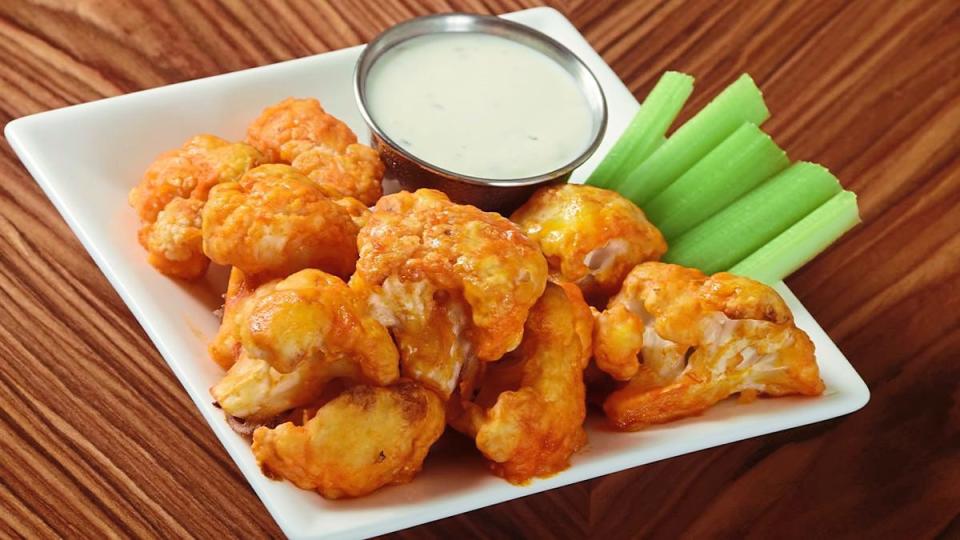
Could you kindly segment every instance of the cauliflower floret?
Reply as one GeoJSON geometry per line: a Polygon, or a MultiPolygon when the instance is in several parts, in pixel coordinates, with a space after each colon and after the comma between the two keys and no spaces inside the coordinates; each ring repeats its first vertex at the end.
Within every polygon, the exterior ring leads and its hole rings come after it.
{"type": "Polygon", "coordinates": [[[139,235],[140,244],[148,251],[148,262],[164,274],[183,279],[195,279],[205,274],[210,261],[202,252],[201,211],[205,202],[195,199],[186,199],[178,197],[168,203],[158,215],[155,222],[146,224],[141,229],[139,235]]]}
{"type": "Polygon", "coordinates": [[[667,248],[664,238],[656,228],[648,222],[641,209],[614,191],[583,185],[563,184],[541,188],[521,207],[511,217],[529,237],[538,243],[548,261],[551,273],[563,280],[576,283],[591,302],[600,302],[617,291],[624,278],[633,267],[641,262],[658,260],[667,248]]]}
{"type": "MultiPolygon", "coordinates": [[[[675,265],[659,264],[640,264],[632,271],[624,282],[620,293],[611,300],[607,307],[597,318],[594,354],[597,367],[617,380],[626,381],[636,376],[641,366],[638,355],[642,348],[645,356],[656,355],[658,369],[668,370],[668,366],[678,366],[681,370],[685,362],[684,355],[688,347],[662,339],[663,335],[682,335],[679,343],[689,343],[696,339],[696,334],[687,332],[695,326],[701,310],[699,296],[690,293],[691,283],[699,283],[707,278],[698,270],[675,265]],[[645,297],[661,311],[656,319],[643,305],[645,297]],[[639,296],[642,290],[646,297],[639,296]]],[[[676,374],[669,372],[664,376],[668,379],[676,374]]]]}
{"type": "Polygon", "coordinates": [[[397,341],[402,361],[404,375],[427,384],[436,391],[449,394],[458,379],[463,365],[473,357],[471,344],[465,333],[468,324],[466,306],[461,296],[439,289],[428,281],[403,282],[395,275],[388,276],[379,288],[381,293],[369,292],[373,289],[365,285],[362,279],[355,275],[351,282],[351,286],[366,295],[374,315],[381,323],[390,328],[397,341]]]}
{"type": "Polygon", "coordinates": [[[205,160],[192,159],[192,146],[195,139],[191,139],[180,149],[169,151],[161,155],[149,166],[140,183],[130,191],[128,201],[143,222],[152,223],[167,204],[176,198],[190,198],[195,190],[206,191],[198,186],[214,185],[216,181],[212,169],[205,160]]]}
{"type": "Polygon", "coordinates": [[[328,186],[344,196],[352,197],[367,205],[373,205],[382,195],[382,181],[385,171],[385,167],[377,152],[370,147],[360,144],[350,144],[343,153],[335,153],[325,147],[319,146],[308,149],[296,156],[291,165],[305,174],[316,183],[328,186]]]}
{"type": "Polygon", "coordinates": [[[288,99],[268,108],[249,126],[247,140],[252,145],[261,150],[271,161],[290,164],[316,183],[327,187],[339,197],[352,197],[367,205],[373,205],[382,194],[382,183],[385,167],[377,152],[369,147],[358,143],[355,135],[344,123],[327,113],[316,99],[288,99]]]}
{"type": "Polygon", "coordinates": [[[213,186],[220,183],[237,181],[250,170],[260,165],[267,163],[265,156],[249,144],[243,143],[230,143],[226,141],[220,140],[214,142],[205,154],[205,158],[215,173],[218,181],[214,184],[200,186],[198,190],[194,192],[193,197],[205,200],[213,186]]]}
{"type": "Polygon", "coordinates": [[[295,273],[273,286],[270,292],[253,300],[248,309],[246,322],[241,328],[241,341],[244,351],[253,358],[264,360],[280,372],[287,373],[294,370],[301,362],[315,360],[330,362],[340,359],[346,359],[359,365],[368,381],[382,384],[390,382],[398,376],[398,355],[397,350],[387,330],[372,316],[364,299],[337,277],[318,270],[308,269],[295,273]]]}
{"type": "Polygon", "coordinates": [[[598,366],[615,377],[629,382],[607,398],[603,409],[618,428],[632,430],[697,414],[733,394],[782,396],[790,394],[819,395],[823,391],[812,343],[807,335],[796,327],[785,303],[771,288],[749,279],[724,273],[708,277],[696,270],[660,263],[644,263],[636,267],[627,277],[620,292],[597,319],[595,353],[598,366]]]}
{"type": "Polygon", "coordinates": [[[266,108],[250,125],[247,132],[247,142],[265,154],[271,163],[290,163],[303,151],[319,146],[337,154],[343,153],[348,146],[357,142],[356,136],[345,123],[325,112],[318,100],[312,98],[304,99],[287,98],[279,103],[266,108]]]}
{"type": "Polygon", "coordinates": [[[243,274],[236,270],[232,275],[221,330],[211,347],[211,353],[222,366],[230,366],[225,377],[211,389],[212,395],[228,415],[250,421],[265,421],[293,408],[310,404],[318,399],[327,383],[337,378],[372,384],[391,384],[399,377],[398,353],[387,331],[370,316],[366,302],[338,278],[317,270],[307,269],[280,280],[269,281],[252,290],[243,274]]]}
{"type": "Polygon", "coordinates": [[[467,395],[452,399],[448,408],[448,417],[455,428],[475,438],[478,448],[490,462],[492,471],[514,483],[525,483],[534,477],[550,475],[566,468],[572,454],[587,441],[583,427],[586,411],[583,373],[590,346],[590,332],[593,322],[589,309],[577,292],[572,296],[558,284],[548,283],[545,292],[530,312],[521,346],[499,362],[489,364],[479,379],[477,396],[471,401],[467,395]]]}
{"type": "Polygon", "coordinates": [[[314,490],[328,499],[363,496],[384,486],[410,482],[419,471],[431,446],[442,434],[444,427],[444,405],[437,395],[414,382],[404,381],[388,387],[354,386],[319,408],[315,415],[301,427],[288,422],[272,429],[265,427],[257,428],[253,436],[253,452],[264,473],[271,477],[287,479],[302,489],[314,490]]]}
{"type": "Polygon", "coordinates": [[[149,251],[148,261],[164,274],[186,279],[194,279],[203,275],[209,262],[198,248],[199,212],[211,188],[219,183],[237,181],[247,170],[264,162],[264,158],[254,147],[241,143],[232,143],[211,135],[199,135],[188,140],[181,148],[162,154],[149,166],[140,184],[133,188],[129,195],[129,202],[141,219],[140,242],[149,251]]]}
{"type": "Polygon", "coordinates": [[[210,189],[218,183],[236,181],[248,170],[264,162],[264,156],[247,144],[229,142],[213,135],[198,135],[188,140],[181,148],[161,154],[147,169],[140,184],[133,188],[129,195],[129,202],[144,222],[153,222],[161,210],[175,198],[189,198],[205,200],[210,189]]]}
{"type": "Polygon", "coordinates": [[[357,257],[356,240],[357,226],[346,210],[328,197],[325,192],[293,168],[285,165],[264,165],[247,172],[240,181],[217,185],[211,192],[209,200],[203,210],[203,249],[207,257],[220,264],[236,266],[248,275],[266,272],[281,276],[306,268],[317,268],[345,278],[352,273],[357,257]]]}
{"type": "Polygon", "coordinates": [[[350,285],[366,294],[377,318],[394,333],[400,348],[403,373],[448,397],[455,386],[462,366],[472,355],[483,361],[495,361],[519,344],[528,312],[542,292],[546,282],[547,266],[539,249],[510,222],[497,214],[482,212],[478,208],[452,203],[442,192],[422,189],[414,193],[402,192],[381,198],[358,238],[360,258],[350,285]]]}

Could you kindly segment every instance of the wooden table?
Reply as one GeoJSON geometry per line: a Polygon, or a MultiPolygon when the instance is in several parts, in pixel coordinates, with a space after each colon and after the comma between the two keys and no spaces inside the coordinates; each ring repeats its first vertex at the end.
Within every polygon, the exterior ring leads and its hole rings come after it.
{"type": "MultiPolygon", "coordinates": [[[[677,69],[697,76],[694,109],[744,70],[754,75],[774,115],[765,128],[796,158],[823,162],[860,196],[864,224],[789,280],[791,287],[839,345],[872,389],[872,400],[864,410],[847,417],[676,458],[411,529],[397,536],[423,538],[459,535],[483,537],[710,537],[960,537],[960,250],[960,4],[956,0],[676,2],[653,0],[635,3],[575,1],[557,3],[636,94],[643,97],[664,69],[677,69]]],[[[281,534],[138,325],[4,141],[0,146],[0,526],[3,536],[267,537],[281,534]]],[[[526,1],[394,1],[359,4],[173,1],[0,1],[0,120],[104,97],[360,44],[395,22],[434,11],[506,12],[527,6],[526,1]]]]}

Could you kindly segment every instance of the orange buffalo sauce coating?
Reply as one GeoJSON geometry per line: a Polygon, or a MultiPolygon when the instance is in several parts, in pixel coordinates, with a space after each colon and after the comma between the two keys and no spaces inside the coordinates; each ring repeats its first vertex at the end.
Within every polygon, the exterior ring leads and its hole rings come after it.
{"type": "Polygon", "coordinates": [[[796,327],[788,307],[773,289],[756,281],[726,273],[719,273],[709,277],[696,270],[662,263],[645,263],[636,267],[628,276],[621,290],[597,318],[595,352],[597,367],[628,383],[608,396],[604,404],[604,411],[619,429],[631,430],[698,414],[731,395],[740,393],[747,402],[757,396],[820,395],[824,388],[815,358],[813,344],[807,335],[796,327]]]}

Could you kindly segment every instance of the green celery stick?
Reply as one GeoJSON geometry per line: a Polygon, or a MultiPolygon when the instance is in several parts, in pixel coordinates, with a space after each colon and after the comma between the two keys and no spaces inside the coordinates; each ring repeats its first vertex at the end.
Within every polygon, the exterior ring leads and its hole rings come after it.
{"type": "Polygon", "coordinates": [[[849,191],[843,191],[833,197],[769,242],[730,269],[730,272],[752,278],[769,284],[773,284],[785,278],[812,259],[853,227],[860,222],[859,212],[856,195],[849,191]]]}
{"type": "Polygon", "coordinates": [[[788,167],[790,163],[786,155],[767,134],[751,123],[745,123],[699,161],[678,179],[642,208],[647,216],[660,230],[668,240],[673,240],[723,209],[767,179],[788,167]]]}
{"type": "Polygon", "coordinates": [[[665,255],[664,261],[698,268],[708,274],[729,269],[791,226],[840,191],[841,187],[836,178],[826,169],[819,165],[803,162],[798,162],[677,239],[665,255]]]}
{"type": "Polygon", "coordinates": [[[651,154],[662,144],[664,135],[676,117],[692,91],[694,79],[688,75],[676,72],[665,72],[645,100],[629,125],[587,180],[588,184],[600,187],[610,188],[651,154]]]}
{"type": "Polygon", "coordinates": [[[743,75],[717,95],[711,102],[673,133],[671,137],[642,163],[612,187],[639,206],[643,206],[691,167],[744,123],[748,122],[759,125],[768,118],[769,112],[763,101],[762,94],[748,74],[743,75]]]}

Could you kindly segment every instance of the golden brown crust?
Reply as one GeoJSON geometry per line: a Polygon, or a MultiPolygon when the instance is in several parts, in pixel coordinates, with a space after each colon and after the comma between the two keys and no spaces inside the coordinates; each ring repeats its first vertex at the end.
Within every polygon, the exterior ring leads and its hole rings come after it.
{"type": "Polygon", "coordinates": [[[261,427],[254,432],[253,451],[264,473],[273,478],[285,478],[303,489],[315,490],[324,497],[332,499],[363,496],[385,486],[410,482],[419,471],[430,447],[441,436],[444,426],[444,414],[442,400],[434,393],[413,382],[405,381],[388,387],[354,386],[319,409],[316,415],[302,426],[286,423],[272,429],[261,427]]]}
{"type": "Polygon", "coordinates": [[[812,343],[807,335],[795,326],[787,306],[773,289],[753,280],[724,273],[708,277],[696,270],[660,263],[644,263],[636,267],[625,280],[622,289],[598,318],[595,336],[595,356],[599,367],[616,378],[630,382],[609,396],[604,405],[605,412],[618,428],[631,430],[700,413],[726,397],[739,392],[777,396],[790,394],[817,395],[823,391],[812,343]]]}
{"type": "Polygon", "coordinates": [[[201,212],[204,202],[196,199],[186,199],[178,197],[168,203],[160,212],[153,223],[146,224],[141,228],[139,236],[140,243],[148,251],[148,262],[162,273],[172,277],[190,280],[198,278],[205,274],[210,261],[202,250],[201,212]]]}
{"type": "Polygon", "coordinates": [[[595,320],[594,311],[586,302],[581,290],[573,283],[551,279],[551,282],[562,288],[575,312],[574,318],[575,324],[575,330],[579,338],[582,352],[581,357],[581,368],[585,370],[593,354],[593,344],[594,322],[595,320]]]}
{"type": "Polygon", "coordinates": [[[248,299],[255,294],[263,295],[271,291],[273,287],[279,280],[271,281],[264,276],[248,276],[234,266],[229,273],[227,289],[224,295],[224,304],[222,309],[221,324],[217,334],[208,346],[208,352],[213,360],[225,370],[230,368],[236,361],[241,349],[240,338],[240,326],[247,316],[245,312],[249,304],[248,299]]]}
{"type": "Polygon", "coordinates": [[[485,361],[494,361],[519,344],[528,311],[542,292],[546,281],[546,264],[538,248],[510,222],[501,216],[469,206],[455,204],[439,191],[421,189],[414,193],[402,192],[381,198],[357,238],[361,256],[350,285],[364,291],[398,339],[405,374],[447,395],[453,390],[460,368],[469,353],[485,361]]]}
{"type": "Polygon", "coordinates": [[[341,380],[380,385],[394,383],[399,375],[397,350],[387,331],[371,317],[365,301],[338,278],[318,270],[307,269],[280,280],[268,281],[250,292],[241,271],[232,272],[223,323],[210,352],[216,361],[230,369],[210,391],[226,414],[250,421],[261,421],[272,418],[291,409],[315,403],[321,398],[330,381],[341,380]]]}
{"type": "Polygon", "coordinates": [[[341,121],[326,112],[317,100],[312,98],[304,99],[289,98],[264,109],[260,116],[252,122],[248,128],[246,142],[261,151],[271,163],[291,163],[301,151],[317,146],[322,146],[337,154],[344,152],[349,145],[357,142],[355,134],[341,121]]]}
{"type": "Polygon", "coordinates": [[[161,154],[148,168],[139,184],[131,190],[128,200],[142,221],[139,237],[141,243],[148,252],[148,261],[162,273],[184,279],[197,279],[205,273],[209,261],[202,252],[198,236],[200,212],[211,188],[220,183],[236,181],[249,169],[262,163],[264,158],[255,148],[242,143],[232,143],[211,135],[198,135],[187,141],[181,148],[161,154]]]}
{"type": "Polygon", "coordinates": [[[517,343],[528,311],[542,291],[546,280],[546,264],[537,247],[511,223],[497,214],[484,212],[474,207],[451,203],[441,192],[420,189],[415,193],[401,192],[381,199],[357,240],[363,257],[358,263],[358,273],[369,283],[382,283],[389,275],[398,275],[402,281],[428,280],[440,289],[461,291],[471,308],[477,356],[485,360],[496,360],[517,343]]]}
{"type": "Polygon", "coordinates": [[[228,417],[240,420],[249,425],[268,422],[293,409],[309,405],[317,401],[331,382],[339,378],[360,378],[358,366],[344,361],[332,362],[310,361],[301,362],[292,371],[285,373],[275,370],[266,361],[251,357],[241,348],[236,359],[223,378],[210,388],[211,396],[228,417]]]}
{"type": "Polygon", "coordinates": [[[538,243],[550,265],[550,271],[561,279],[579,285],[588,299],[595,302],[615,293],[626,275],[634,266],[642,262],[658,260],[668,247],[659,231],[648,222],[642,211],[630,201],[612,191],[585,185],[564,184],[541,188],[521,207],[511,217],[529,237],[538,243]]]}
{"type": "Polygon", "coordinates": [[[302,172],[314,182],[327,186],[344,196],[353,197],[368,206],[374,204],[382,195],[382,181],[385,171],[385,166],[376,151],[369,147],[361,144],[351,144],[341,153],[335,153],[324,147],[314,147],[302,152],[292,161],[291,165],[302,172]]]}
{"type": "Polygon", "coordinates": [[[756,281],[729,273],[722,272],[713,275],[707,280],[702,288],[704,301],[710,305],[723,312],[732,319],[752,319],[765,320],[780,324],[790,323],[793,319],[792,314],[781,297],[770,287],[758,287],[756,281]]]}
{"type": "Polygon", "coordinates": [[[357,225],[345,210],[299,172],[287,165],[264,165],[251,170],[238,182],[220,184],[213,189],[203,211],[203,250],[210,259],[220,264],[236,266],[247,274],[267,272],[277,275],[286,275],[305,268],[317,268],[345,278],[352,273],[357,256],[356,245],[357,225]]]}
{"type": "Polygon", "coordinates": [[[284,373],[292,371],[299,363],[309,361],[331,362],[343,359],[358,365],[364,381],[377,384],[388,384],[398,377],[398,355],[397,350],[386,329],[373,318],[364,299],[337,277],[318,270],[308,269],[296,273],[277,283],[267,293],[254,298],[244,313],[246,319],[241,326],[241,342],[245,351],[254,358],[265,360],[275,369],[284,373]]]}
{"type": "Polygon", "coordinates": [[[487,365],[479,384],[479,392],[475,399],[455,397],[448,408],[448,418],[453,427],[475,438],[478,448],[488,460],[492,471],[513,483],[523,484],[535,477],[549,476],[566,468],[573,453],[586,443],[586,434],[583,428],[586,411],[583,371],[583,330],[593,324],[589,309],[578,295],[569,295],[562,286],[548,282],[545,292],[531,311],[526,323],[523,341],[518,349],[499,362],[487,365]]]}

